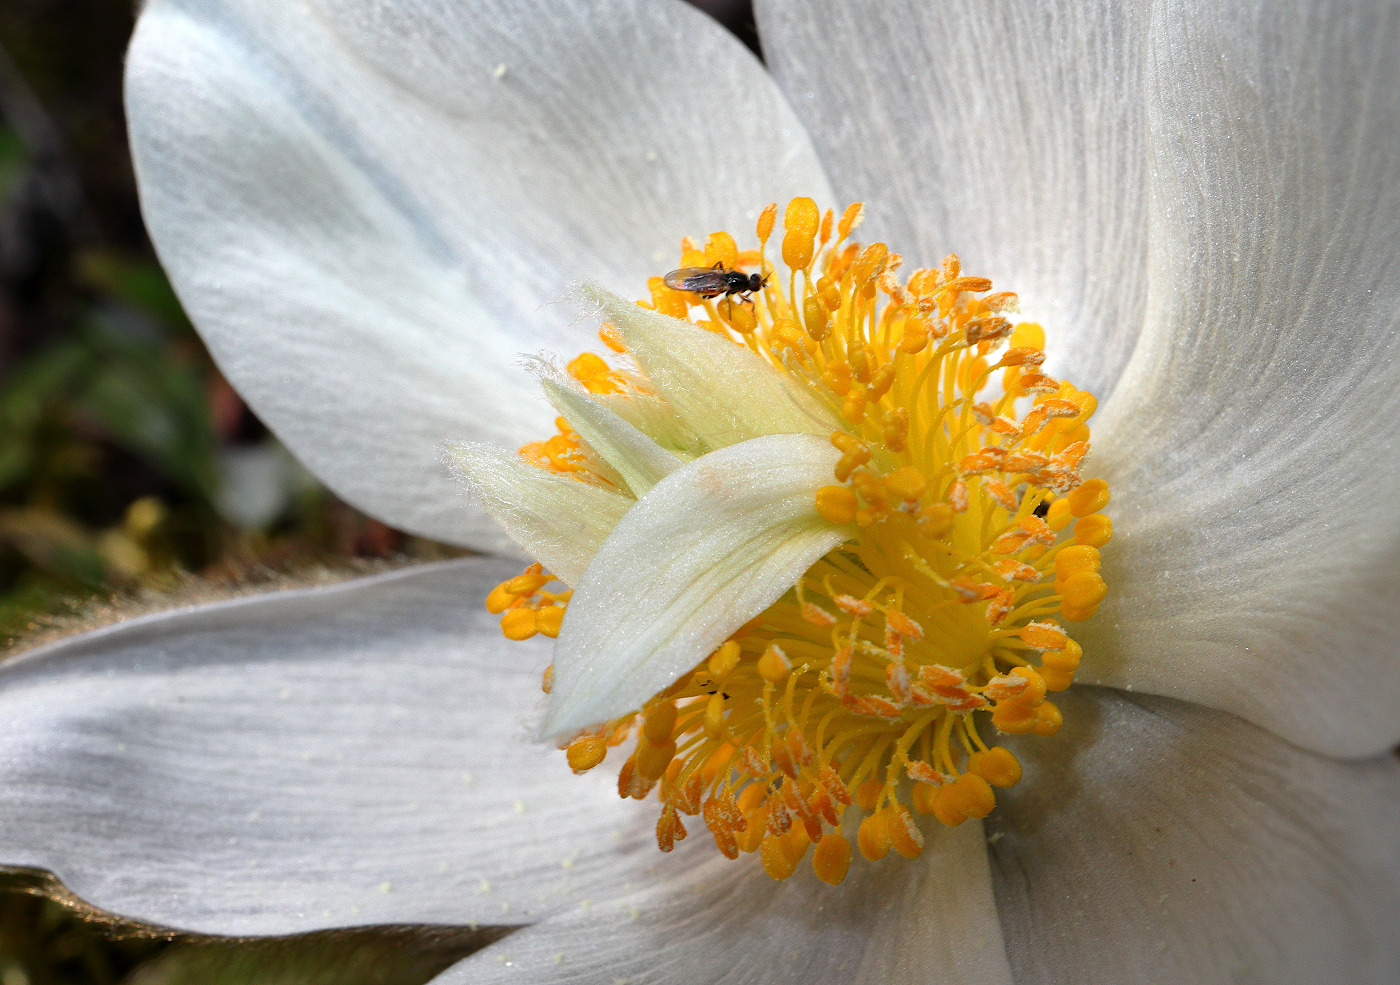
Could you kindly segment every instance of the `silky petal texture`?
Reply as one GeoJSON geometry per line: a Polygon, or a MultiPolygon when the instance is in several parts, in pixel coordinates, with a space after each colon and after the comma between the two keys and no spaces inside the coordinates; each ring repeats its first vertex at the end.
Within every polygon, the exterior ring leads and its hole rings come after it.
{"type": "Polygon", "coordinates": [[[543,985],[588,985],[611,982],[664,982],[679,985],[816,985],[839,982],[854,985],[1013,985],[990,888],[981,823],[929,832],[926,851],[919,859],[868,863],[857,855],[845,883],[835,888],[821,884],[810,871],[810,853],[793,877],[780,883],[767,877],[752,854],[731,862],[721,857],[697,818],[689,839],[663,860],[665,871],[609,905],[596,905],[548,919],[470,957],[434,980],[434,985],[480,985],[526,981],[543,985]]]}
{"type": "Polygon", "coordinates": [[[709,451],[763,435],[785,433],[829,435],[840,423],[796,384],[749,349],[694,324],[649,310],[587,284],[578,289],[579,303],[595,305],[602,316],[617,327],[627,347],[654,386],[709,451]]]}
{"type": "Polygon", "coordinates": [[[473,439],[514,446],[547,431],[553,413],[513,361],[520,350],[579,351],[591,336],[556,299],[584,276],[632,293],[675,260],[681,236],[723,226],[750,227],[761,205],[796,194],[830,194],[808,139],[759,63],[720,26],[681,2],[618,0],[575,6],[517,0],[464,4],[409,0],[369,4],[331,0],[150,0],[140,18],[127,60],[127,111],[144,217],[171,281],[222,370],[274,431],[320,478],[351,503],[405,530],[489,550],[509,544],[485,515],[464,505],[438,459],[448,440],[473,439]]]}
{"type": "Polygon", "coordinates": [[[542,384],[551,401],[586,445],[618,473],[634,497],[640,497],[683,463],[680,459],[609,409],[577,391],[550,380],[543,380],[542,384]]]}
{"type": "Polygon", "coordinates": [[[630,509],[598,551],[572,596],[555,649],[553,686],[543,731],[548,737],[605,721],[637,707],[696,665],[736,629],[778,599],[816,561],[847,538],[851,531],[823,520],[815,510],[815,490],[830,480],[839,452],[820,439],[805,435],[775,435],[746,441],[704,456],[673,472],[630,509]]]}
{"type": "Polygon", "coordinates": [[[128,917],[203,933],[280,934],[326,927],[383,923],[519,924],[600,896],[626,857],[657,852],[650,831],[624,829],[627,813],[609,782],[580,783],[569,775],[561,754],[528,739],[541,708],[540,674],[548,660],[547,647],[506,641],[480,601],[492,585],[514,573],[511,562],[473,559],[407,570],[330,587],[284,592],[142,618],[33,651],[0,669],[0,862],[49,869],[89,903],[128,917]]]}
{"type": "Polygon", "coordinates": [[[1086,985],[1216,985],[1222,983],[1389,985],[1400,975],[1400,764],[1392,754],[1346,764],[1305,752],[1234,716],[1168,699],[1130,696],[1094,688],[1077,688],[1057,698],[1066,723],[1054,740],[1015,740],[1026,774],[1019,785],[998,794],[1000,804],[989,821],[994,886],[1010,959],[1018,983],[1076,982],[1086,985]]]}
{"type": "Polygon", "coordinates": [[[862,240],[882,239],[906,258],[906,267],[935,266],[949,251],[960,254],[965,272],[991,277],[997,290],[1014,290],[1022,298],[1022,315],[1046,327],[1049,370],[1102,396],[1112,385],[1132,351],[1145,307],[1147,173],[1142,68],[1147,2],[1086,3],[1081,0],[991,0],[975,3],[820,0],[756,0],[757,18],[768,63],[815,139],[839,197],[867,204],[862,240]]]}
{"type": "Polygon", "coordinates": [[[515,454],[483,444],[453,445],[448,454],[454,471],[471,487],[486,510],[515,543],[570,587],[576,585],[600,546],[634,501],[626,496],[527,464],[515,454]]]}
{"type": "Polygon", "coordinates": [[[1400,6],[1345,2],[1313,6],[1165,4],[1154,20],[1152,135],[1157,189],[1153,203],[1152,301],[1141,345],[1098,425],[1092,470],[1110,480],[1116,537],[1103,556],[1109,599],[1084,629],[1084,680],[1175,696],[1229,710],[1310,748],[1336,755],[1367,755],[1400,741],[1400,519],[1391,502],[1400,474],[1400,349],[1400,59],[1400,6]]]}

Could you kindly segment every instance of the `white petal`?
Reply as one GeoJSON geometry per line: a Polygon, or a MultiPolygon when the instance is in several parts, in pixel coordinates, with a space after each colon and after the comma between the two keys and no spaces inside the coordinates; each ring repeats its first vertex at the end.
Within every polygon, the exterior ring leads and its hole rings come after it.
{"type": "Polygon", "coordinates": [[[554,735],[600,722],[637,707],[703,659],[733,631],[778,599],[809,567],[851,533],[822,519],[815,510],[814,491],[830,482],[838,453],[826,442],[808,435],[776,435],[743,442],[704,456],[676,470],[635,505],[616,526],[577,585],[556,646],[554,683],[543,733],[554,735]]]}
{"type": "Polygon", "coordinates": [[[727,227],[745,231],[764,203],[794,194],[825,194],[825,180],[806,137],[763,69],[726,31],[683,3],[610,0],[581,7],[502,0],[489,6],[410,0],[368,4],[353,0],[150,0],[145,6],[127,59],[127,109],[145,220],[175,287],[221,368],[284,442],[340,495],[398,527],[487,549],[508,544],[485,515],[464,507],[438,459],[448,440],[472,439],[513,446],[547,431],[553,414],[512,360],[521,349],[577,352],[591,337],[557,301],[568,284],[586,276],[630,293],[644,293],[645,279],[674,265],[681,236],[727,227]],[[713,120],[723,106],[723,136],[696,121],[713,120]]]}
{"type": "Polygon", "coordinates": [[[1233,711],[1304,746],[1343,756],[1378,751],[1400,741],[1400,518],[1392,502],[1400,476],[1400,350],[1400,62],[1400,10],[1393,3],[1348,2],[1314,6],[1171,4],[1154,29],[1152,128],[1158,189],[1153,211],[1152,302],[1142,343],[1102,419],[1093,467],[1112,482],[1117,537],[1104,556],[1110,597],[1086,633],[1086,679],[1180,697],[1233,711]]]}
{"type": "Polygon", "coordinates": [[[261,596],[135,620],[38,650],[0,667],[0,863],[49,869],[86,901],[128,917],[213,934],[277,934],[352,924],[529,922],[604,892],[623,855],[655,852],[654,837],[624,828],[627,813],[606,777],[573,778],[559,753],[528,738],[540,705],[539,675],[549,658],[543,645],[508,643],[480,604],[489,586],[513,573],[509,561],[474,559],[409,570],[340,585],[261,596]]]}
{"type": "Polygon", "coordinates": [[[541,383],[551,401],[587,445],[618,473],[634,497],[639,497],[681,464],[681,460],[611,410],[586,395],[552,380],[544,379],[541,383]]]}
{"type": "Polygon", "coordinates": [[[1110,691],[1077,688],[1060,697],[1067,723],[1057,737],[1017,742],[1026,773],[989,819],[996,898],[1017,983],[1073,982],[1085,985],[1210,985],[1230,981],[1301,985],[1328,982],[1387,985],[1400,979],[1400,765],[1391,754],[1364,763],[1341,763],[1310,754],[1232,716],[1162,698],[1131,698],[1110,691]]]}
{"type": "Polygon", "coordinates": [[[837,426],[836,420],[813,400],[802,388],[747,348],[686,321],[648,310],[588,284],[578,289],[580,302],[592,304],[618,329],[629,350],[659,393],[675,408],[681,419],[697,436],[707,451],[767,434],[794,433],[829,435],[837,426]]]}
{"type": "Polygon", "coordinates": [[[603,542],[634,501],[627,496],[525,464],[517,455],[491,446],[465,443],[450,447],[449,456],[453,469],[474,489],[485,509],[506,534],[530,556],[568,585],[575,586],[603,542]]]}
{"type": "Polygon", "coordinates": [[[847,0],[757,0],[757,17],[768,62],[820,149],[838,195],[867,203],[868,217],[861,239],[884,239],[906,258],[906,268],[936,265],[949,251],[960,254],[965,272],[992,277],[996,288],[1020,293],[1023,316],[1045,324],[1052,371],[1103,396],[1132,351],[1142,316],[1146,287],[1148,177],[1141,74],[1147,3],[1070,0],[982,0],[978,2],[851,3],[847,0]]]}
{"type": "Polygon", "coordinates": [[[805,862],[798,874],[779,884],[765,875],[753,855],[731,862],[720,857],[698,818],[688,840],[654,867],[646,888],[612,902],[564,914],[521,931],[476,954],[433,981],[435,985],[529,982],[547,985],[648,981],[695,985],[746,982],[782,985],[1011,985],[1012,980],[992,900],[982,830],[978,822],[930,833],[924,854],[913,862],[893,857],[875,865],[857,857],[845,882],[837,888],[819,883],[805,862]]]}

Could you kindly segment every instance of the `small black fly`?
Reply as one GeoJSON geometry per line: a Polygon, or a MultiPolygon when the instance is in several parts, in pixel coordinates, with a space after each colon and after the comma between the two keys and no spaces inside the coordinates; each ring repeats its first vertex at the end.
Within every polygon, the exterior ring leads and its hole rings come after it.
{"type": "Polygon", "coordinates": [[[763,288],[768,278],[757,273],[747,274],[740,271],[724,268],[722,264],[717,264],[713,267],[685,267],[674,270],[664,275],[663,280],[667,287],[676,290],[689,292],[704,298],[712,298],[722,295],[743,295],[745,300],[750,299],[746,296],[763,288]]]}

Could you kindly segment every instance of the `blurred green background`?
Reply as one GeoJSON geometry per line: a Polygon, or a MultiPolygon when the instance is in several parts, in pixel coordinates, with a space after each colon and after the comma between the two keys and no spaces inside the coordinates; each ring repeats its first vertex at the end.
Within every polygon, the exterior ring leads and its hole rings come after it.
{"type": "MultiPolygon", "coordinates": [[[[323,488],[271,436],[214,367],[156,262],[141,222],[120,105],[122,55],[133,24],[133,0],[0,0],[0,654],[73,624],[106,605],[157,604],[196,587],[201,595],[397,562],[450,556],[448,548],[401,533],[355,511],[323,488]]],[[[501,932],[380,927],[261,942],[197,939],[124,923],[86,908],[43,873],[0,870],[0,985],[225,985],[278,983],[396,985],[423,982],[501,932]]],[[[757,49],[748,0],[694,0],[757,49]]]]}

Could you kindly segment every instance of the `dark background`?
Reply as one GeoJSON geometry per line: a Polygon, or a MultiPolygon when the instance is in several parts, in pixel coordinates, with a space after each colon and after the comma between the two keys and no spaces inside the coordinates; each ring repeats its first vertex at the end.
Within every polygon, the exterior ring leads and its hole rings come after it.
{"type": "MultiPolygon", "coordinates": [[[[449,548],[411,537],[362,515],[326,491],[287,455],[214,367],[165,280],[142,228],[120,103],[122,55],[133,24],[132,0],[3,0],[0,4],[0,653],[110,610],[161,604],[196,589],[202,594],[452,554],[449,548]]],[[[418,983],[493,938],[491,931],[429,933],[413,928],[377,928],[279,941],[227,941],[181,937],[91,912],[42,873],[0,871],[0,985],[228,983],[418,983]]],[[[693,0],[758,50],[749,0],[693,0]]]]}

